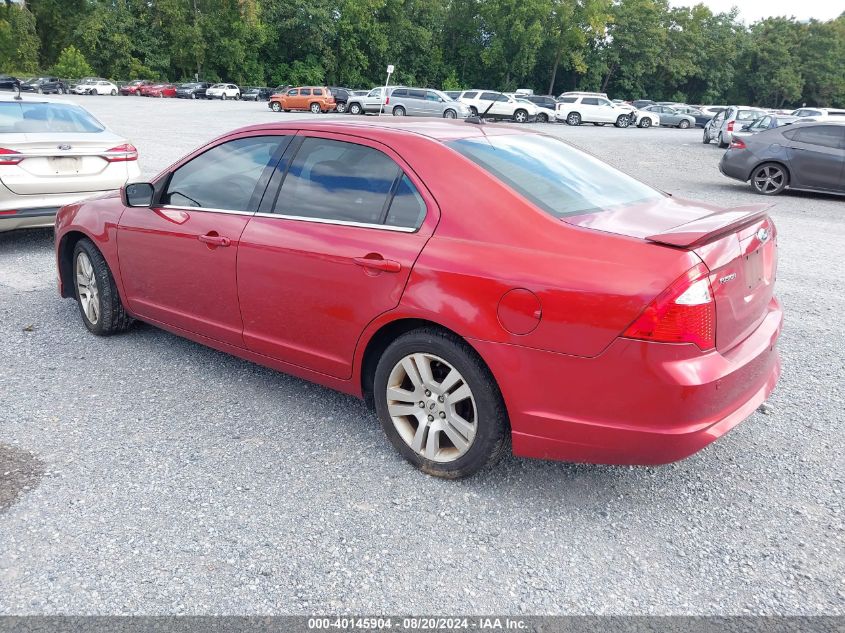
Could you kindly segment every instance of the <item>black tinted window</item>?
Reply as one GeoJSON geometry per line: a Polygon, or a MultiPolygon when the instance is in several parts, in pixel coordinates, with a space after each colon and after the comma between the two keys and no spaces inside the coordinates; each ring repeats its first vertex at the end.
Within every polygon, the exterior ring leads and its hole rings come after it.
{"type": "Polygon", "coordinates": [[[412,89],[408,91],[410,97],[416,99],[424,99],[425,97],[425,91],[423,90],[418,90],[412,89]]]}
{"type": "Polygon", "coordinates": [[[564,97],[559,100],[562,103],[575,103],[577,99],[576,97],[564,97]]]}
{"type": "Polygon", "coordinates": [[[590,97],[586,97],[582,99],[582,104],[587,105],[599,105],[599,99],[590,97]]]}
{"type": "Polygon", "coordinates": [[[315,89],[314,88],[313,93],[315,96],[322,96],[323,94],[323,90],[321,89],[315,89]]]}
{"type": "Polygon", "coordinates": [[[372,224],[380,224],[393,184],[400,172],[398,165],[390,158],[378,150],[355,144],[320,138],[306,138],[302,144],[295,157],[285,178],[273,212],[285,215],[372,224]]]}
{"type": "Polygon", "coordinates": [[[397,97],[407,97],[408,95],[408,90],[404,88],[397,88],[399,89],[395,89],[392,93],[392,96],[397,97]]]}
{"type": "Polygon", "coordinates": [[[498,93],[490,92],[482,92],[480,98],[481,100],[496,101],[499,95],[498,93]]]}
{"type": "Polygon", "coordinates": [[[310,96],[311,94],[311,89],[307,88],[302,88],[304,89],[300,89],[300,95],[303,96],[310,96]]]}
{"type": "Polygon", "coordinates": [[[796,129],[797,136],[790,136],[794,140],[803,143],[831,148],[841,148],[845,134],[845,128],[838,126],[813,126],[796,129]]]}
{"type": "Polygon", "coordinates": [[[463,96],[464,98],[471,99],[475,98],[478,93],[476,92],[465,92],[463,96]]]}
{"type": "Polygon", "coordinates": [[[253,192],[263,172],[268,166],[281,143],[287,143],[287,137],[280,136],[242,138],[217,145],[179,168],[173,173],[162,200],[163,204],[188,207],[200,207],[230,210],[249,211],[253,192]]]}
{"type": "Polygon", "coordinates": [[[392,201],[385,221],[385,225],[409,228],[419,228],[425,216],[426,208],[422,198],[408,177],[404,173],[392,201]]]}
{"type": "Polygon", "coordinates": [[[596,212],[610,208],[642,201],[659,199],[661,194],[627,175],[557,139],[538,135],[502,135],[476,139],[463,139],[446,143],[451,147],[484,169],[540,208],[557,217],[596,212]]]}

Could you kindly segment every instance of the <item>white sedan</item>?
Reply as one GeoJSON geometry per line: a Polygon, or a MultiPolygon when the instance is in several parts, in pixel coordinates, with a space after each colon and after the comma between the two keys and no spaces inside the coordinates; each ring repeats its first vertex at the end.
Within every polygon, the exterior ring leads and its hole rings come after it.
{"type": "Polygon", "coordinates": [[[658,113],[642,110],[634,110],[635,118],[634,123],[638,128],[660,127],[660,119],[658,113]]]}
{"type": "Polygon", "coordinates": [[[20,228],[48,227],[53,225],[59,208],[101,192],[118,189],[130,179],[140,176],[137,149],[125,139],[111,132],[82,107],[72,103],[33,95],[17,100],[10,94],[0,93],[0,232],[20,228]]]}
{"type": "Polygon", "coordinates": [[[76,84],[70,91],[76,94],[99,95],[109,95],[114,96],[118,94],[118,87],[112,82],[105,80],[88,80],[76,84]]]}
{"type": "Polygon", "coordinates": [[[555,122],[556,113],[554,109],[549,108],[539,105],[521,97],[515,96],[517,102],[533,105],[536,110],[535,121],[542,123],[555,122]]]}
{"type": "Polygon", "coordinates": [[[241,93],[239,87],[233,84],[218,83],[207,89],[206,94],[206,98],[211,99],[219,99],[223,100],[232,99],[240,99],[241,93]]]}

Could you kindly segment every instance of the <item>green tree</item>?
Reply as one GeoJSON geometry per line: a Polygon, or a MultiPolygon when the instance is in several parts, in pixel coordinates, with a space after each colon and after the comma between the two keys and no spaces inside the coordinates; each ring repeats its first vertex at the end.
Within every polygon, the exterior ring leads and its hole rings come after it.
{"type": "Polygon", "coordinates": [[[94,72],[82,53],[74,46],[71,45],[61,51],[59,55],[57,63],[53,66],[52,72],[59,77],[71,79],[77,79],[86,76],[90,76],[94,72]]]}
{"type": "Polygon", "coordinates": [[[38,67],[39,38],[36,32],[36,25],[34,16],[27,8],[14,5],[5,4],[0,6],[0,68],[23,73],[31,73],[36,71],[38,67]]]}
{"type": "Polygon", "coordinates": [[[845,105],[845,13],[837,19],[827,22],[810,21],[803,33],[798,54],[801,61],[802,74],[804,78],[804,86],[802,100],[810,104],[824,107],[839,104],[845,105]]]}
{"type": "Polygon", "coordinates": [[[804,29],[798,22],[787,18],[779,17],[765,19],[752,25],[744,63],[750,100],[755,104],[781,107],[787,102],[794,102],[800,99],[804,83],[801,64],[798,53],[804,29]]]}

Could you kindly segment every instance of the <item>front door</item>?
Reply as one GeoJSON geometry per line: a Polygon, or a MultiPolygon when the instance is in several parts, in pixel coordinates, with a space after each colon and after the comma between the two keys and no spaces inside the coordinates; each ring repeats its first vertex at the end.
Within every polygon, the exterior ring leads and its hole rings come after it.
{"type": "Polygon", "coordinates": [[[234,345],[243,346],[242,327],[236,284],[236,260],[240,237],[255,209],[271,172],[289,138],[284,136],[253,136],[227,141],[187,160],[166,177],[158,202],[150,208],[129,207],[121,216],[117,237],[119,262],[126,300],[131,311],[139,316],[234,345]]]}
{"type": "Polygon", "coordinates": [[[299,147],[282,161],[267,190],[260,212],[250,220],[240,240],[237,270],[245,343],[250,350],[341,379],[351,377],[355,349],[361,333],[373,319],[398,305],[413,264],[431,234],[438,218],[435,202],[390,150],[373,142],[333,134],[308,133],[299,147]]]}
{"type": "Polygon", "coordinates": [[[791,183],[797,187],[806,187],[829,190],[843,190],[843,165],[845,165],[845,127],[834,125],[811,125],[803,127],[796,124],[796,128],[784,134],[789,140],[788,152],[791,183]]]}

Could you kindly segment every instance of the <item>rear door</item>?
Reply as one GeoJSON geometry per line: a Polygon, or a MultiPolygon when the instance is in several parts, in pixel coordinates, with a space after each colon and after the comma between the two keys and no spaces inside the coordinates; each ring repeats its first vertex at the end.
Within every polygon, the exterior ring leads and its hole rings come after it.
{"type": "Polygon", "coordinates": [[[355,347],[362,332],[373,319],[398,304],[414,262],[434,229],[438,216],[436,205],[421,183],[394,151],[373,141],[336,134],[311,132],[298,138],[274,174],[258,213],[251,219],[240,239],[237,273],[245,343],[252,351],[335,377],[350,378],[355,347]]]}
{"type": "Polygon", "coordinates": [[[242,326],[236,282],[236,260],[240,237],[255,209],[272,171],[290,137],[284,136],[255,135],[226,141],[191,157],[176,168],[161,185],[160,199],[150,208],[126,208],[120,219],[117,240],[119,263],[126,299],[131,310],[140,316],[232,345],[243,347],[242,326]]]}
{"type": "Polygon", "coordinates": [[[425,97],[426,91],[421,89],[408,89],[408,98],[407,103],[409,107],[409,114],[416,116],[425,116],[425,97]]]}
{"type": "Polygon", "coordinates": [[[835,125],[814,125],[802,124],[794,129],[785,131],[783,135],[788,141],[787,153],[789,158],[790,182],[793,186],[835,191],[843,191],[843,168],[845,168],[845,126],[835,125]]]}

